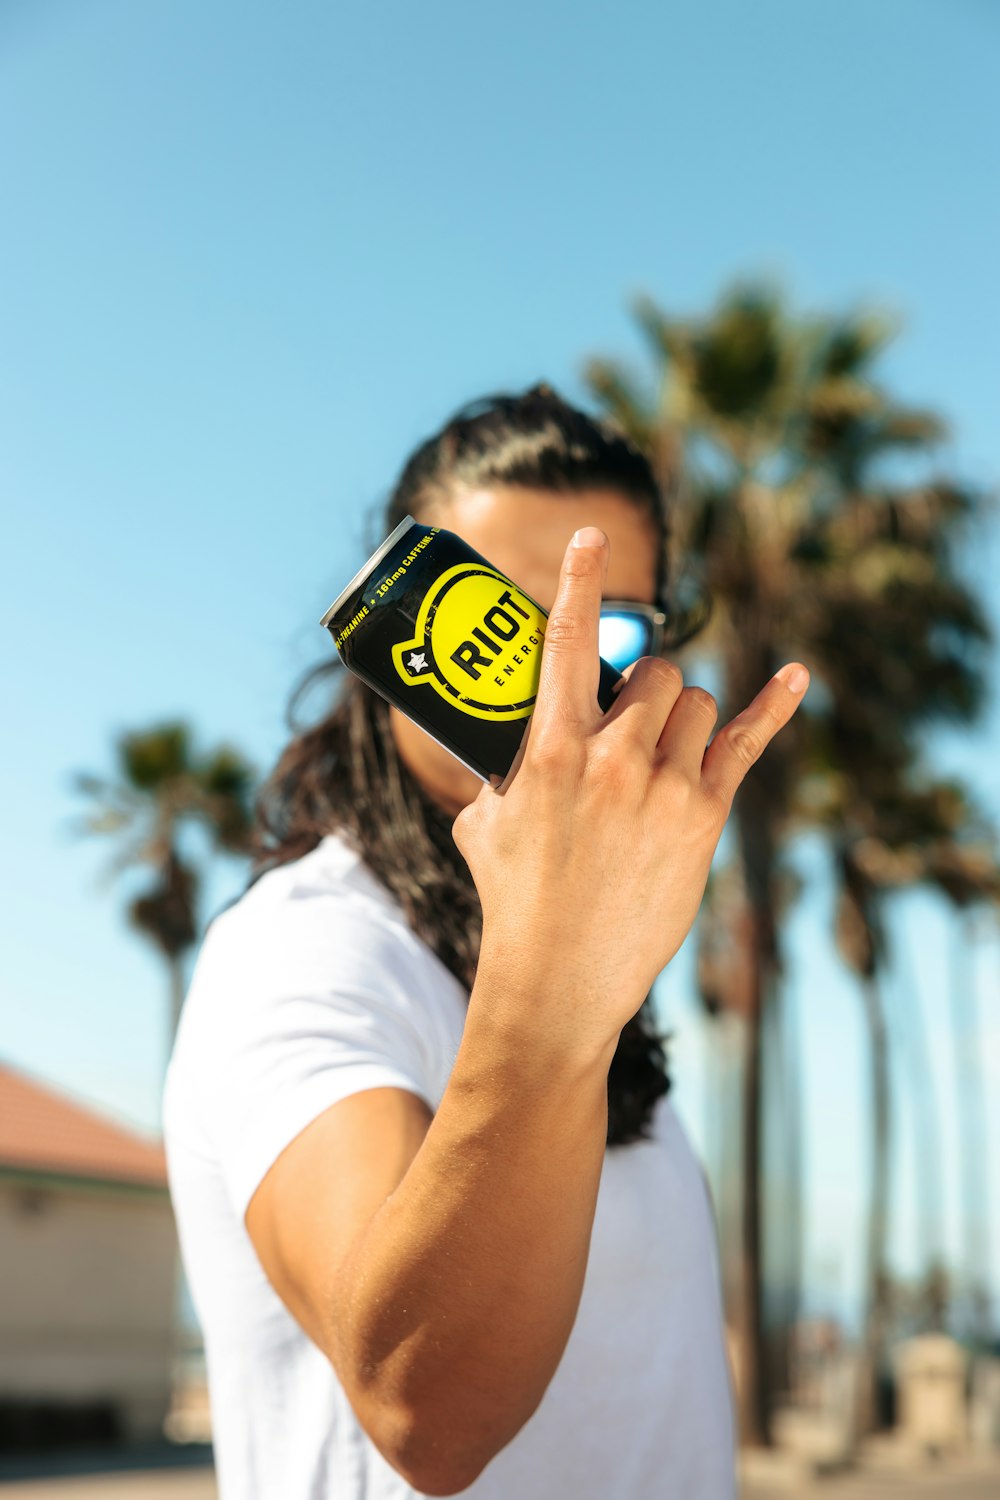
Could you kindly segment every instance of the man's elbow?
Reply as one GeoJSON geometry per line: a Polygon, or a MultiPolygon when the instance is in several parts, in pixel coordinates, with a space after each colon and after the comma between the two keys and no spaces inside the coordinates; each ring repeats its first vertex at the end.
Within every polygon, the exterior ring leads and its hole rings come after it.
{"type": "Polygon", "coordinates": [[[348,1372],[347,1393],[359,1422],[380,1453],[413,1488],[429,1496],[453,1496],[467,1489],[529,1420],[542,1399],[544,1386],[530,1396],[522,1389],[518,1403],[505,1405],[502,1391],[457,1382],[430,1382],[419,1370],[394,1371],[361,1357],[343,1362],[348,1372]]]}
{"type": "Polygon", "coordinates": [[[504,1444],[498,1441],[464,1439],[437,1415],[431,1420],[426,1413],[397,1410],[390,1416],[382,1413],[369,1434],[385,1458],[414,1489],[429,1496],[451,1496],[459,1494],[472,1484],[504,1444]]]}

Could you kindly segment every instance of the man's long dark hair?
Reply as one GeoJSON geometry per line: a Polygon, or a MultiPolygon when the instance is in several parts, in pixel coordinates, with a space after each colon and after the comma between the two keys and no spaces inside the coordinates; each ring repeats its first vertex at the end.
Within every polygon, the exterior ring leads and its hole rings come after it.
{"type": "MultiPolygon", "coordinates": [[[[400,758],[390,729],[388,704],[352,674],[344,673],[335,655],[307,674],[291,698],[288,722],[295,735],[257,797],[252,883],[268,871],[303,856],[334,830],[349,844],[400,906],[408,923],[468,991],[473,987],[481,939],[482,911],[471,873],[452,839],[452,818],[431,800],[400,758]],[[295,711],[306,690],[329,675],[346,678],[335,704],[319,723],[296,732],[295,711]]],[[[577,494],[601,488],[621,493],[656,522],[658,598],[666,591],[667,522],[664,501],[648,461],[616,425],[595,419],[567,404],[545,383],[517,395],[499,394],[466,405],[408,459],[385,511],[383,537],[408,514],[418,519],[459,490],[503,485],[577,494]]],[[[656,1101],[670,1089],[663,1041],[652,1027],[648,997],[641,1010],[623,1029],[608,1077],[608,1145],[624,1144],[644,1137],[656,1101]]]]}

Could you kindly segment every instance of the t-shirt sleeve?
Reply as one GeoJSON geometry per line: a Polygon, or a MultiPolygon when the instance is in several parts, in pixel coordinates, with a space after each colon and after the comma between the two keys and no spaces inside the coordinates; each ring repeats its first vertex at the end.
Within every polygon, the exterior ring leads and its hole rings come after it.
{"type": "Polygon", "coordinates": [[[213,922],[202,945],[185,1008],[191,1008],[201,1101],[208,1132],[233,1207],[241,1220],[257,1186],[282,1150],[329,1106],[363,1090],[386,1086],[412,1091],[434,1108],[433,1029],[412,953],[401,930],[367,900],[348,893],[324,892],[302,899],[234,906],[213,922]]]}

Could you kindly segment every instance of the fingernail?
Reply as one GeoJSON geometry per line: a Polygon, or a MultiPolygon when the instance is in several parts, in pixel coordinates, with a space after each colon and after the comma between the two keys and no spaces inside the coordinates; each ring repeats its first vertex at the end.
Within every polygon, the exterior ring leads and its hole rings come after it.
{"type": "Polygon", "coordinates": [[[572,540],[572,545],[576,547],[598,547],[603,546],[606,539],[603,531],[593,526],[587,526],[577,530],[574,534],[572,540]]]}
{"type": "Polygon", "coordinates": [[[801,666],[797,664],[791,664],[782,668],[775,676],[793,693],[799,693],[804,691],[809,681],[809,673],[801,666]]]}

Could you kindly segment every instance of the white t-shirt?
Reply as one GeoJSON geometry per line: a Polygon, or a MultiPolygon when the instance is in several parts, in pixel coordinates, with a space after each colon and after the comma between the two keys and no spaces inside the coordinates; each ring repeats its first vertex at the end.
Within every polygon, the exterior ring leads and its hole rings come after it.
{"type": "MultiPolygon", "coordinates": [[[[445,1089],[463,1029],[468,994],[425,943],[411,931],[397,903],[341,839],[331,834],[305,857],[267,873],[211,923],[198,957],[165,1081],[164,1127],[170,1185],[188,1281],[205,1340],[220,1500],[407,1500],[416,1493],[381,1455],[360,1426],[330,1363],[288,1312],[263,1272],[243,1221],[250,1197],[280,1152],[327,1107],[356,1092],[385,1084],[413,1091],[435,1110],[445,1089]]],[[[653,1139],[607,1150],[582,1298],[564,1356],[535,1414],[463,1494],[478,1500],[651,1500],[657,1497],[728,1500],[735,1495],[732,1400],[724,1348],[714,1227],[705,1183],[668,1098],[657,1104],[653,1139]]]]}

